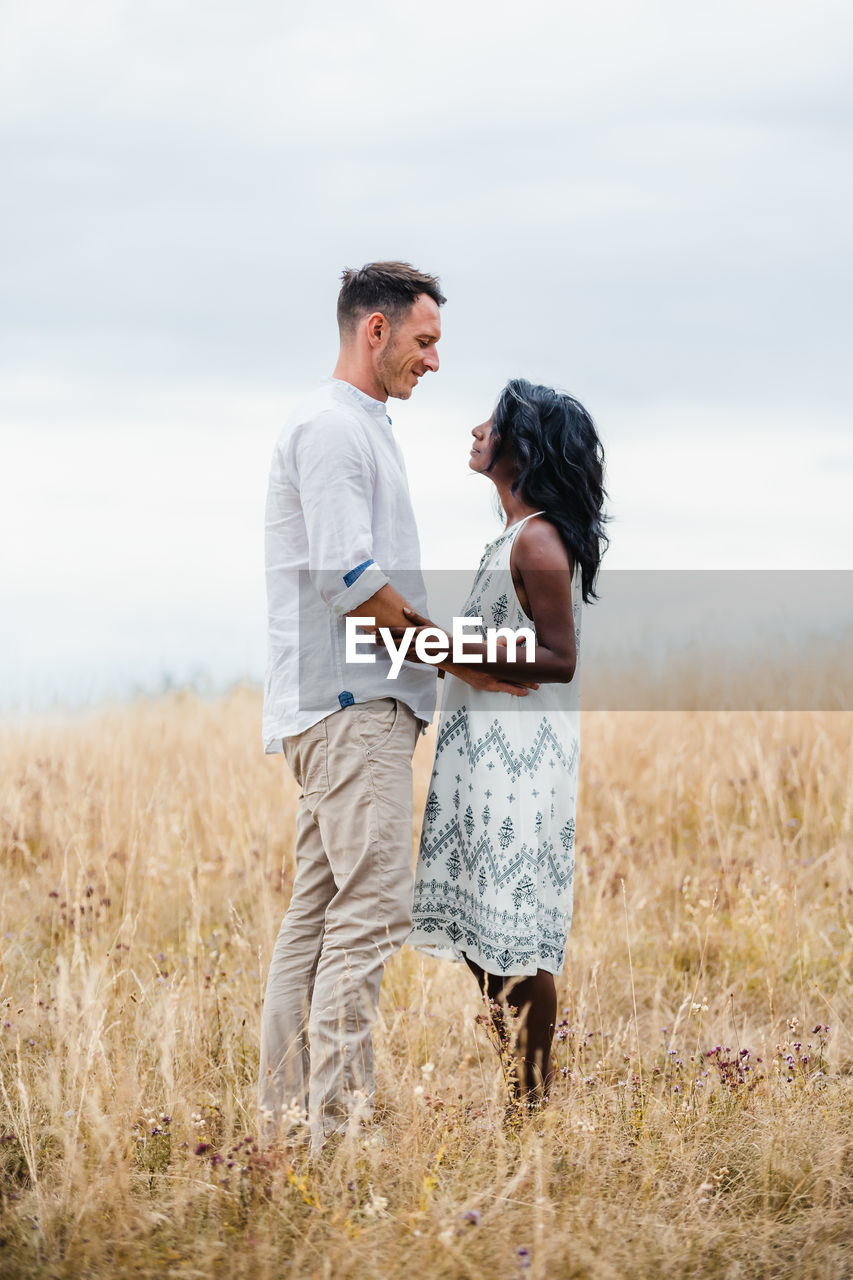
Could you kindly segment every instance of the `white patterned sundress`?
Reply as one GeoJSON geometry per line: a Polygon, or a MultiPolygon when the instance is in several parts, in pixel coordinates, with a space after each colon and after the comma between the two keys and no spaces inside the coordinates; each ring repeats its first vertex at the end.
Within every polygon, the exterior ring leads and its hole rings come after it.
{"type": "MultiPolygon", "coordinates": [[[[530,975],[540,968],[556,974],[562,968],[572,913],[576,800],[580,737],[579,689],[581,594],[581,570],[576,564],[571,586],[578,665],[569,685],[546,682],[523,698],[478,691],[449,674],[445,678],[434,765],[426,806],[415,879],[411,945],[434,955],[461,960],[463,952],[489,974],[530,975]]],[[[482,617],[485,626],[536,628],[521,608],[511,579],[510,556],[522,519],[487,546],[462,614],[482,617]]]]}

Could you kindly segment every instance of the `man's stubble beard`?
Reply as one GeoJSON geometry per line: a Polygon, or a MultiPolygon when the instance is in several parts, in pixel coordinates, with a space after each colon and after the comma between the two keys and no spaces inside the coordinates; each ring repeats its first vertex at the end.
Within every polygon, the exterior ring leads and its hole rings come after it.
{"type": "Polygon", "coordinates": [[[393,338],[387,348],[380,356],[377,362],[377,371],[384,390],[388,396],[398,399],[409,399],[414,388],[408,385],[408,378],[406,378],[406,386],[402,386],[403,372],[396,367],[395,355],[397,350],[397,343],[393,338]]]}

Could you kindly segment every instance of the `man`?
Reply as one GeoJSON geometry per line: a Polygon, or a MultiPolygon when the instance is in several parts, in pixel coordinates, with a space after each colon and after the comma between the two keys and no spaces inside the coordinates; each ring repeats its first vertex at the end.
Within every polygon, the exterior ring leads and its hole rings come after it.
{"type": "MultiPolygon", "coordinates": [[[[377,626],[406,627],[405,604],[426,612],[418,540],[403,460],[385,408],[388,397],[407,399],[422,376],[439,368],[440,308],[445,301],[436,278],[397,261],[344,271],[338,303],[340,352],[333,376],[292,416],[277,442],[272,461],[266,511],[266,566],[269,622],[269,658],[264,697],[264,742],[267,753],[283,751],[301,789],[296,823],[296,868],[291,900],[272,955],[262,1017],[259,1098],[264,1135],[270,1140],[287,1128],[288,1115],[307,1108],[313,1149],[373,1111],[373,1055],[371,1035],[384,965],[406,938],[411,925],[412,756],[419,730],[431,721],[435,703],[435,668],[405,663],[395,681],[388,681],[388,661],[359,665],[345,663],[345,616],[375,618],[377,626]]],[[[466,666],[457,673],[482,687],[519,691],[466,666]]]]}

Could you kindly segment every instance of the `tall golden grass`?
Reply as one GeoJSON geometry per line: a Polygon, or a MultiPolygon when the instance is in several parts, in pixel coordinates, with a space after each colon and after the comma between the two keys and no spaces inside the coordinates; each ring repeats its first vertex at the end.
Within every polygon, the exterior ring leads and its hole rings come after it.
{"type": "MultiPolygon", "coordinates": [[[[853,1122],[851,809],[853,802],[850,714],[596,713],[584,717],[575,918],[560,986],[559,1075],[551,1106],[521,1128],[504,1130],[500,1066],[478,1019],[479,997],[467,972],[404,950],[388,967],[377,1030],[378,1116],[383,1136],[344,1144],[326,1157],[267,1157],[253,1146],[259,1017],[266,967],[291,884],[295,789],[282,761],[259,752],[259,696],[245,689],[214,703],[187,696],[8,729],[0,739],[0,955],[0,1274],[4,1277],[482,1277],[491,1280],[578,1277],[849,1277],[853,1272],[853,1122]]],[[[423,741],[416,757],[416,803],[423,804],[432,743],[423,741]]]]}

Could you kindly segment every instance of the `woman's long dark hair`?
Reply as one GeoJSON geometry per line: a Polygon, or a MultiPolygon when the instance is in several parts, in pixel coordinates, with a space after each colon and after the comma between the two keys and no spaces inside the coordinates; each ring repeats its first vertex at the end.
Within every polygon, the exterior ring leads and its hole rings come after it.
{"type": "Polygon", "coordinates": [[[570,395],[520,379],[511,379],[502,392],[493,416],[494,461],[506,450],[520,465],[520,473],[512,485],[512,493],[519,493],[527,505],[539,508],[556,528],[573,561],[581,565],[583,602],[598,598],[594,588],[600,562],[609,542],[604,530],[604,451],[593,421],[582,405],[570,395]]]}

